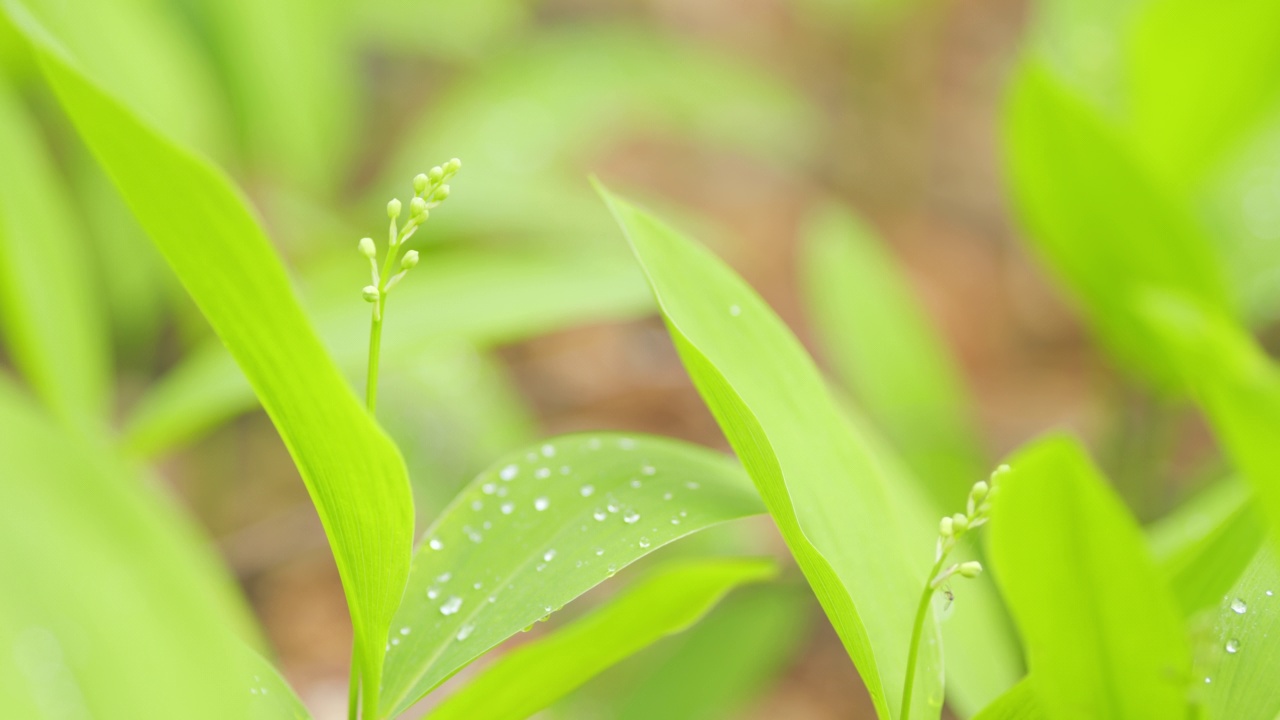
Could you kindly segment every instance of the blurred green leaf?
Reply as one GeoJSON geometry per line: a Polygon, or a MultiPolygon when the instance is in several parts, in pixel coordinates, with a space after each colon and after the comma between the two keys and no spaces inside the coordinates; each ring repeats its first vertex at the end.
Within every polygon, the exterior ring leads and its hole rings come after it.
{"type": "Polygon", "coordinates": [[[526,24],[533,8],[527,0],[471,0],[462,3],[451,0],[360,0],[349,3],[357,16],[362,40],[383,52],[390,51],[473,61],[487,57],[503,40],[508,40],[526,24]]]}
{"type": "Polygon", "coordinates": [[[1270,0],[1237,0],[1227,3],[1206,3],[1195,0],[1166,0],[1145,3],[1128,39],[1129,101],[1133,137],[1144,147],[1151,161],[1176,188],[1185,190],[1201,181],[1209,170],[1280,107],[1280,44],[1277,40],[1277,29],[1280,25],[1280,4],[1270,0]]]}
{"type": "Polygon", "coordinates": [[[5,462],[0,478],[0,572],[0,648],[0,702],[8,718],[127,718],[169,720],[176,717],[213,720],[244,717],[248,692],[241,680],[240,642],[234,635],[242,626],[243,608],[229,609],[233,582],[198,539],[179,508],[130,476],[110,457],[61,430],[0,376],[0,453],[5,462]]]}
{"type": "Polygon", "coordinates": [[[565,436],[505,457],[475,479],[427,531],[417,552],[403,604],[394,621],[383,691],[387,712],[401,712],[486,651],[559,608],[635,560],[672,541],[713,524],[762,512],[759,501],[735,464],[716,453],[698,447],[659,438],[612,435],[565,436]]]}
{"type": "Polygon", "coordinates": [[[44,402],[66,426],[86,430],[104,429],[111,401],[111,364],[105,319],[95,301],[86,242],[82,230],[74,221],[75,208],[36,125],[6,81],[0,78],[0,157],[5,158],[5,170],[0,175],[0,323],[9,356],[44,402]]]}
{"type": "MultiPolygon", "coordinates": [[[[652,300],[634,266],[624,258],[593,258],[545,253],[466,251],[423,256],[412,280],[397,287],[393,303],[405,311],[388,313],[384,324],[383,361],[391,366],[414,361],[422,352],[445,341],[460,339],[482,348],[518,341],[568,326],[637,317],[652,308],[652,300]]],[[[253,394],[236,366],[221,347],[211,346],[188,357],[139,402],[126,431],[126,443],[134,451],[148,456],[159,453],[255,406],[253,394]]],[[[322,269],[312,281],[317,296],[330,298],[314,313],[320,332],[339,366],[362,383],[367,359],[368,307],[357,295],[362,280],[360,263],[350,262],[337,273],[322,269]]]]}
{"type": "Polygon", "coordinates": [[[729,592],[742,584],[765,581],[778,571],[775,562],[765,559],[726,558],[673,561],[656,569],[588,616],[509,652],[425,717],[437,720],[480,718],[521,720],[546,707],[611,666],[668,635],[684,631],[697,622],[729,592]]]}
{"type": "MultiPolygon", "coordinates": [[[[412,497],[400,453],[360,405],[310,327],[284,269],[238,191],[216,168],[156,133],[83,75],[61,47],[13,0],[5,5],[36,50],[43,72],[84,139],[197,304],[250,379],[298,467],[328,535],[343,582],[355,632],[359,667],[368,688],[381,676],[384,640],[408,575],[413,529],[412,497]]],[[[369,703],[376,703],[376,691],[369,691],[369,703]]]]}
{"type": "Polygon", "coordinates": [[[1013,84],[1006,114],[1005,139],[1008,170],[1017,206],[1030,239],[1048,265],[1080,301],[1093,328],[1120,361],[1165,385],[1177,377],[1162,354],[1149,352],[1156,339],[1132,306],[1137,293],[1150,287],[1182,292],[1224,315],[1233,312],[1220,266],[1209,242],[1184,205],[1174,200],[1102,119],[1058,81],[1037,59],[1027,57],[1013,84]]]}
{"type": "Polygon", "coordinates": [[[199,0],[195,6],[209,33],[214,52],[229,87],[243,145],[254,172],[273,180],[284,180],[315,193],[326,194],[339,185],[351,138],[356,96],[356,63],[349,36],[347,4],[338,0],[199,0]]]}
{"type": "Polygon", "coordinates": [[[1236,583],[1220,598],[1212,629],[1198,649],[1195,679],[1199,697],[1211,718],[1275,718],[1280,712],[1280,686],[1274,680],[1280,673],[1280,596],[1280,562],[1271,546],[1263,546],[1236,583]]]}
{"type": "Polygon", "coordinates": [[[1249,563],[1264,539],[1266,531],[1265,523],[1244,482],[1233,480],[1217,483],[1181,505],[1172,513],[1148,528],[1148,543],[1169,589],[1173,592],[1184,615],[1188,616],[1217,602],[1249,563]]]}
{"type": "Polygon", "coordinates": [[[1273,539],[1280,528],[1280,456],[1275,447],[1275,434],[1280,425],[1280,370],[1243,328],[1186,298],[1169,293],[1150,293],[1138,303],[1154,328],[1160,328],[1162,345],[1156,346],[1176,363],[1224,449],[1237,469],[1252,485],[1260,510],[1271,528],[1273,539]]]}
{"type": "Polygon", "coordinates": [[[690,630],[671,640],[672,650],[656,658],[651,671],[623,696],[611,698],[610,712],[593,715],[621,720],[725,720],[738,716],[745,708],[750,707],[778,681],[802,649],[810,634],[813,605],[810,594],[803,586],[767,585],[735,593],[690,630]]]}
{"type": "Polygon", "coordinates": [[[859,406],[883,430],[938,507],[949,508],[961,506],[971,485],[983,476],[983,458],[968,415],[970,405],[959,373],[950,360],[950,353],[915,300],[902,272],[874,234],[846,209],[831,204],[810,216],[804,235],[803,274],[809,312],[820,340],[829,353],[837,376],[859,401],[859,406]]]}
{"type": "Polygon", "coordinates": [[[1047,717],[1041,708],[1030,679],[1024,679],[1014,686],[975,716],[974,720],[1042,720],[1047,717]]]}
{"type": "Polygon", "coordinates": [[[1164,720],[1186,716],[1185,685],[1191,661],[1177,605],[1164,586],[1138,526],[1075,441],[1052,436],[1021,451],[1010,461],[1013,471],[1002,481],[990,524],[990,552],[996,577],[1026,646],[1033,690],[1048,718],[1142,719],[1164,720]]]}
{"type": "Polygon", "coordinates": [[[311,720],[311,716],[292,688],[271,663],[265,658],[249,649],[244,650],[245,659],[242,674],[247,679],[246,683],[249,687],[249,699],[246,720],[311,720]]]}
{"type": "MultiPolygon", "coordinates": [[[[864,440],[853,429],[829,395],[820,374],[794,336],[751,288],[709,252],[601,188],[649,279],[676,346],[691,377],[750,475],[859,671],[881,718],[893,717],[900,702],[913,620],[912,600],[923,588],[930,558],[928,538],[914,536],[909,512],[897,503],[864,440]],[[921,552],[908,552],[918,544],[921,552]]],[[[926,715],[936,716],[943,702],[936,623],[929,623],[922,640],[918,700],[926,715]]]]}

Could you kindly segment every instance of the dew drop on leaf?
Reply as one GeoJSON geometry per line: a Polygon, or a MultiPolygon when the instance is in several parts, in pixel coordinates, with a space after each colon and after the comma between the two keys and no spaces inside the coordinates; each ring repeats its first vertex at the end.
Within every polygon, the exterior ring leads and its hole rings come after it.
{"type": "Polygon", "coordinates": [[[1247,605],[1244,600],[1237,598],[1230,604],[1231,610],[1237,614],[1244,614],[1247,610],[1247,605]]]}
{"type": "Polygon", "coordinates": [[[444,546],[442,542],[437,538],[433,538],[428,543],[429,547],[433,550],[441,550],[444,546]]]}
{"type": "Polygon", "coordinates": [[[628,524],[633,524],[639,521],[640,515],[633,510],[628,510],[623,517],[624,522],[628,524]]]}
{"type": "Polygon", "coordinates": [[[554,549],[550,549],[543,554],[544,561],[549,562],[554,559],[556,555],[556,551],[554,549]]]}
{"type": "Polygon", "coordinates": [[[505,515],[510,515],[514,510],[514,504],[510,502],[505,502],[500,507],[500,511],[505,515]]]}
{"type": "Polygon", "coordinates": [[[648,548],[651,544],[650,540],[646,537],[641,537],[639,540],[639,547],[644,548],[648,548]]]}
{"type": "Polygon", "coordinates": [[[585,485],[580,488],[580,493],[583,497],[587,497],[591,496],[594,492],[594,487],[591,485],[585,485]]]}
{"type": "Polygon", "coordinates": [[[461,607],[463,602],[462,598],[455,596],[451,596],[440,608],[440,614],[447,616],[455,614],[461,607]]]}
{"type": "Polygon", "coordinates": [[[534,506],[537,511],[545,511],[549,506],[549,499],[545,497],[539,497],[534,501],[534,506]]]}
{"type": "Polygon", "coordinates": [[[1225,647],[1226,652],[1230,654],[1235,654],[1239,651],[1240,647],[1239,641],[1235,639],[1231,639],[1226,642],[1225,647]]]}
{"type": "Polygon", "coordinates": [[[500,472],[501,479],[505,481],[509,481],[515,478],[518,472],[518,466],[514,464],[511,464],[504,467],[500,472]]]}
{"type": "Polygon", "coordinates": [[[456,636],[457,641],[462,641],[468,638],[475,629],[475,624],[468,623],[461,626],[456,636]]]}

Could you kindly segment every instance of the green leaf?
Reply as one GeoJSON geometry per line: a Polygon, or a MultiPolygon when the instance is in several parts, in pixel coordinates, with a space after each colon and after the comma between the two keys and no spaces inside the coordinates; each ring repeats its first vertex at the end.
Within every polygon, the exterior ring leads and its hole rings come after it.
{"type": "Polygon", "coordinates": [[[418,550],[403,605],[396,617],[387,657],[383,707],[390,712],[401,712],[477,657],[660,546],[713,524],[762,512],[761,505],[741,472],[731,461],[711,451],[660,438],[613,435],[565,436],[505,457],[474,480],[428,530],[418,550]]]}
{"type": "Polygon", "coordinates": [[[1215,604],[1235,581],[1256,553],[1265,536],[1265,522],[1244,483],[1234,479],[1214,485],[1180,506],[1172,513],[1148,528],[1148,542],[1168,588],[1173,592],[1185,617],[1215,604]]]}
{"type": "MultiPolygon", "coordinates": [[[[632,263],[619,258],[565,257],[560,254],[480,251],[425,255],[414,271],[414,279],[397,286],[393,303],[405,311],[388,313],[384,323],[383,362],[391,366],[416,360],[423,352],[445,340],[461,339],[482,349],[524,339],[574,325],[636,317],[652,308],[652,300],[632,263]]],[[[254,407],[254,394],[222,347],[212,346],[193,354],[169,374],[140,401],[126,431],[126,444],[135,452],[153,456],[254,407]]],[[[342,298],[340,306],[331,301],[316,311],[317,325],[339,365],[352,377],[363,381],[369,320],[368,307],[354,295],[360,283],[349,257],[343,272],[322,271],[313,281],[318,295],[342,298]]]]}
{"type": "MultiPolygon", "coordinates": [[[[892,496],[870,450],[831,398],[821,376],[797,340],[756,293],[710,253],[600,187],[648,277],[672,337],[690,375],[762,495],[783,536],[858,669],[881,718],[895,717],[900,702],[913,621],[913,599],[920,595],[931,558],[929,539],[910,534],[915,525],[892,496]]],[[[936,717],[942,703],[936,624],[930,623],[923,635],[917,707],[936,717]]]]}
{"type": "Polygon", "coordinates": [[[1280,673],[1280,594],[1280,564],[1272,547],[1264,545],[1236,583],[1220,599],[1212,629],[1198,648],[1195,681],[1199,698],[1212,718],[1275,718],[1280,712],[1280,686],[1274,680],[1280,673]]]}
{"type": "Polygon", "coordinates": [[[623,720],[725,720],[738,716],[768,692],[797,657],[809,639],[814,607],[807,587],[791,585],[767,585],[735,593],[695,626],[669,642],[673,649],[650,660],[650,671],[621,697],[615,697],[607,704],[617,712],[610,713],[595,707],[595,717],[623,720]]]}
{"type": "Polygon", "coordinates": [[[28,401],[0,374],[0,456],[5,460],[0,482],[0,570],[0,682],[0,704],[8,718],[135,718],[142,720],[181,718],[216,720],[244,717],[248,692],[241,682],[240,641],[234,637],[247,613],[233,596],[233,581],[216,562],[179,508],[123,470],[110,455],[66,433],[28,401]]]}
{"type": "Polygon", "coordinates": [[[5,171],[0,174],[0,325],[10,358],[44,402],[66,426],[87,430],[103,430],[110,402],[111,367],[105,321],[93,296],[88,248],[67,192],[36,125],[5,80],[0,77],[0,157],[5,157],[5,171]]]}
{"type": "Polygon", "coordinates": [[[974,720],[1042,720],[1048,717],[1043,711],[1036,696],[1030,679],[1024,679],[1014,686],[981,712],[975,716],[974,720]]]}
{"type": "Polygon", "coordinates": [[[725,559],[676,560],[658,568],[597,610],[567,626],[509,652],[428,715],[432,720],[456,720],[479,718],[522,720],[545,708],[602,671],[668,635],[683,631],[695,623],[729,592],[741,584],[764,581],[777,573],[776,563],[767,559],[725,559]]]}
{"type": "MultiPolygon", "coordinates": [[[[396,449],[361,406],[307,322],[284,269],[238,191],[216,168],[156,133],[89,80],[57,44],[14,0],[7,0],[8,12],[34,46],[44,74],[80,133],[214,329],[248,377],[294,459],[325,527],[345,590],[355,633],[359,666],[368,688],[381,676],[384,640],[407,579],[413,530],[412,499],[403,463],[396,449]]],[[[369,691],[369,703],[376,703],[377,692],[369,691]]]]}
{"type": "Polygon", "coordinates": [[[1165,588],[1136,523],[1077,444],[1059,436],[1036,442],[1011,459],[1012,472],[1001,484],[990,524],[990,552],[996,577],[1026,646],[1031,682],[1047,718],[1176,719],[1185,715],[1184,687],[1191,660],[1177,606],[1165,588]]]}
{"type": "Polygon", "coordinates": [[[861,408],[882,429],[923,484],[936,506],[946,508],[961,506],[971,485],[982,476],[984,463],[968,414],[970,404],[957,369],[951,364],[949,352],[915,299],[900,269],[872,232],[845,208],[831,204],[810,217],[804,236],[803,268],[808,310],[819,338],[830,354],[835,374],[857,399],[861,408]]]}
{"type": "Polygon", "coordinates": [[[1082,305],[1089,322],[1110,350],[1131,369],[1141,371],[1159,383],[1167,384],[1176,376],[1163,356],[1148,350],[1157,339],[1133,307],[1136,294],[1149,288],[1183,292],[1226,316],[1233,313],[1222,271],[1212,247],[1185,206],[1170,195],[1106,122],[1059,83],[1039,61],[1028,57],[1014,82],[1006,114],[1005,141],[1008,170],[1020,217],[1035,248],[1082,305]]]}
{"type": "Polygon", "coordinates": [[[1232,320],[1221,316],[1187,298],[1168,293],[1150,293],[1138,303],[1150,323],[1161,330],[1161,348],[1177,365],[1227,454],[1237,469],[1252,485],[1258,504],[1275,538],[1280,522],[1280,454],[1275,451],[1274,434],[1280,426],[1280,371],[1249,334],[1232,320]]]}
{"type": "Polygon", "coordinates": [[[245,647],[244,652],[245,659],[242,674],[249,688],[248,720],[311,720],[311,716],[288,683],[268,660],[252,650],[245,647]]]}

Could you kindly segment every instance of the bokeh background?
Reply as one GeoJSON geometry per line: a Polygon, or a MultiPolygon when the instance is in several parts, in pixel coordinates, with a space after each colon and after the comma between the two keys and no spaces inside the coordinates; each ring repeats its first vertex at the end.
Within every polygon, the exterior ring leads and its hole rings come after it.
{"type": "MultiPolygon", "coordinates": [[[[728,449],[685,375],[621,236],[589,185],[592,174],[709,244],[760,292],[922,475],[979,479],[1010,449],[1049,428],[1068,428],[1085,438],[1140,518],[1154,520],[1206,482],[1217,463],[1199,419],[1128,373],[1095,339],[1076,304],[1029,244],[1005,162],[1012,140],[1005,95],[1024,52],[1035,52],[1114,127],[1122,150],[1139,130],[1159,80],[1117,70],[1180,47],[1189,77],[1161,126],[1170,145],[1195,134],[1231,138],[1170,201],[1223,249],[1238,305],[1265,330],[1270,318],[1280,198],[1273,101],[1231,105],[1239,59],[1215,55],[1210,73],[1194,63],[1214,48],[1180,43],[1177,8],[1149,22],[1148,2],[985,0],[116,0],[78,3],[30,2],[111,88],[170,133],[214,158],[243,186],[285,257],[334,354],[360,383],[368,310],[358,296],[366,270],[355,241],[383,231],[387,199],[407,196],[411,176],[456,155],[464,162],[451,196],[414,240],[424,260],[390,302],[381,417],[407,456],[423,523],[497,454],[541,436],[590,428],[647,431],[728,449]],[[909,406],[912,389],[894,386],[892,365],[913,352],[927,354],[959,426],[932,426],[909,406]],[[1235,123],[1180,122],[1221,93],[1235,123]],[[913,454],[912,438],[932,433],[942,454],[913,454]]],[[[107,402],[123,444],[155,467],[212,535],[264,625],[286,674],[320,719],[343,715],[350,633],[340,582],[318,520],[284,448],[203,323],[67,123],[8,28],[0,25],[0,53],[15,112],[31,116],[65,186],[63,217],[74,253],[64,270],[102,302],[99,351],[110,357],[117,391],[107,402]]],[[[710,617],[705,628],[647,651],[545,714],[551,718],[654,718],[651,691],[733,666],[715,716],[802,719],[872,717],[871,705],[835,635],[793,576],[781,599],[744,595],[710,617]]],[[[770,525],[763,521],[708,536],[707,544],[781,552],[770,525]]],[[[1099,232],[1132,209],[1122,183],[1086,209],[1099,232]]],[[[1045,156],[1045,176],[1088,187],[1088,172],[1045,156]]]]}

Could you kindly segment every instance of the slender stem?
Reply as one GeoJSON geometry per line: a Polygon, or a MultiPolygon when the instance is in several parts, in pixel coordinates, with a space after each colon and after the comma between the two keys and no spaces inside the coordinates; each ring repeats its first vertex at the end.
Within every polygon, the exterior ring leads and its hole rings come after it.
{"type": "Polygon", "coordinates": [[[376,410],[376,400],[377,394],[381,336],[382,332],[382,315],[380,306],[384,305],[386,297],[384,292],[375,306],[370,334],[366,392],[367,407],[370,414],[374,414],[376,410]]]}
{"type": "Polygon", "coordinates": [[[356,647],[353,642],[349,685],[348,708],[348,720],[358,720],[358,710],[360,695],[360,676],[358,667],[356,647]]]}
{"type": "Polygon", "coordinates": [[[910,708],[917,663],[919,645],[931,599],[935,591],[933,584],[945,561],[947,553],[943,553],[936,562],[927,579],[916,612],[910,644],[901,708],[900,720],[910,720],[910,708]]]}

